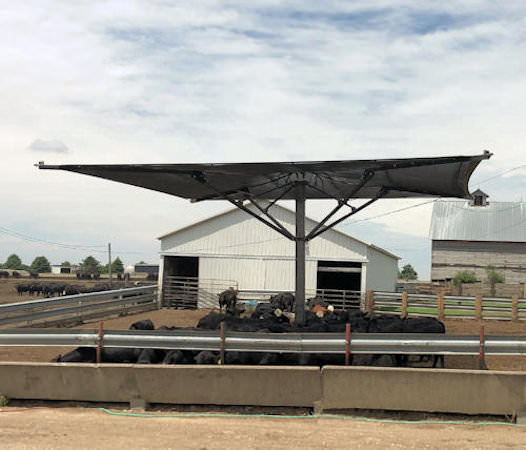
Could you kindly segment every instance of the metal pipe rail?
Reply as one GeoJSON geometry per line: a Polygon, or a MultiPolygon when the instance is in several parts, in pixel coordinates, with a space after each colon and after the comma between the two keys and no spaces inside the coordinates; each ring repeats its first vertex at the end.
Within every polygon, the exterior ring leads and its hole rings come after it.
{"type": "Polygon", "coordinates": [[[12,303],[0,305],[0,325],[12,324],[23,322],[31,323],[41,319],[64,316],[74,316],[81,319],[83,313],[97,311],[108,311],[112,308],[120,307],[125,308],[131,305],[136,306],[143,303],[146,307],[157,303],[157,285],[146,286],[89,293],[12,303]],[[23,311],[26,314],[15,314],[23,311]]]}
{"type": "MultiPolygon", "coordinates": [[[[219,331],[178,330],[168,331],[104,331],[101,341],[97,330],[73,330],[49,329],[37,331],[24,329],[0,330],[0,346],[73,346],[96,347],[101,343],[105,347],[120,347],[147,348],[221,351],[221,337],[219,331]]],[[[350,341],[350,350],[351,354],[456,355],[480,355],[480,336],[423,334],[396,334],[352,333],[350,341]]],[[[322,353],[345,354],[346,348],[345,333],[286,333],[280,334],[236,332],[225,332],[224,351],[299,353],[322,353]]],[[[484,354],[489,355],[526,355],[526,336],[486,336],[484,342],[484,354]]]]}

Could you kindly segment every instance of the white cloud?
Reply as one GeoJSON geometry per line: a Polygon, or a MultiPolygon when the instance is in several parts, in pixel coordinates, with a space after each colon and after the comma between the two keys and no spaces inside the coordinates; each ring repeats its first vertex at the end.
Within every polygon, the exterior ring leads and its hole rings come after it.
{"type": "Polygon", "coordinates": [[[69,151],[68,147],[62,142],[58,140],[48,140],[36,139],[28,146],[28,150],[35,152],[54,153],[68,153],[69,151]]]}

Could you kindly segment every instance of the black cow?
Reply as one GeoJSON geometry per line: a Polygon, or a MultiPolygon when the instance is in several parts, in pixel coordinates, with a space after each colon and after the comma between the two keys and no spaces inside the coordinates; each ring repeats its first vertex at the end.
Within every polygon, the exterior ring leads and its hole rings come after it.
{"type": "Polygon", "coordinates": [[[219,360],[219,356],[216,352],[206,351],[201,351],[194,357],[195,364],[204,365],[208,364],[211,365],[217,364],[218,360],[219,360]]]}
{"type": "Polygon", "coordinates": [[[295,308],[295,298],[293,294],[289,293],[280,293],[275,295],[270,298],[270,302],[271,306],[275,309],[279,309],[285,312],[294,312],[295,308]]]}
{"type": "Polygon", "coordinates": [[[0,278],[8,278],[9,276],[9,272],[7,271],[0,271],[0,278]]]}
{"type": "MultiPolygon", "coordinates": [[[[426,333],[445,334],[446,331],[445,326],[440,320],[430,317],[424,317],[420,318],[408,318],[403,321],[403,333],[426,333]]],[[[445,367],[444,355],[433,355],[432,359],[433,363],[432,367],[436,367],[440,363],[441,369],[445,367]]],[[[429,359],[431,356],[424,356],[420,359],[429,359]]]]}
{"type": "Polygon", "coordinates": [[[147,348],[142,350],[139,355],[136,362],[138,364],[158,364],[164,362],[165,357],[166,355],[166,351],[161,349],[153,349],[147,348]]]}
{"type": "Polygon", "coordinates": [[[219,298],[219,306],[222,312],[224,308],[227,314],[235,314],[236,310],[236,306],[237,298],[238,291],[232,288],[230,288],[218,294],[219,298]]]}
{"type": "Polygon", "coordinates": [[[57,357],[53,358],[51,362],[79,362],[92,363],[96,362],[96,349],[88,347],[78,347],[78,348],[64,355],[58,355],[57,357]]]}
{"type": "MultiPolygon", "coordinates": [[[[187,362],[187,358],[184,352],[180,350],[171,350],[167,352],[166,352],[165,356],[162,362],[162,364],[182,364],[186,362],[187,362]]],[[[193,355],[192,358],[193,360],[193,355]]]]}
{"type": "Polygon", "coordinates": [[[219,313],[211,312],[200,319],[196,327],[200,329],[215,330],[220,328],[220,323],[225,319],[225,314],[219,313]]]}
{"type": "Polygon", "coordinates": [[[154,330],[155,328],[154,324],[153,323],[150,319],[144,319],[146,320],[137,321],[130,325],[129,330],[154,330]]]}
{"type": "Polygon", "coordinates": [[[19,296],[23,295],[24,292],[28,292],[29,290],[29,285],[25,284],[18,284],[16,285],[16,289],[17,291],[19,296]]]}

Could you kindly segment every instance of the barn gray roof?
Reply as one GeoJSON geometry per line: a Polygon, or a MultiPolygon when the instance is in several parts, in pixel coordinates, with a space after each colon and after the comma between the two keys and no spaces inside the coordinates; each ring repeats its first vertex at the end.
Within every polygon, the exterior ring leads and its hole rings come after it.
{"type": "Polygon", "coordinates": [[[430,232],[430,239],[435,240],[495,241],[506,242],[526,242],[526,202],[491,202],[486,206],[472,206],[469,201],[458,201],[438,201],[434,203],[430,232]]]}

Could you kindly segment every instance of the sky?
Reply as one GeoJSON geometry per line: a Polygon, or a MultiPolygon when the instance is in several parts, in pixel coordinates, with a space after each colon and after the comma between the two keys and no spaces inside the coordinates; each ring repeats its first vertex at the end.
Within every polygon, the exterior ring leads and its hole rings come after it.
{"type": "MultiPolygon", "coordinates": [[[[107,242],[126,264],[158,261],[159,244],[156,237],[227,208],[225,201],[192,204],[182,199],[134,187],[60,171],[38,171],[33,164],[120,163],[240,162],[386,158],[481,154],[487,148],[495,155],[482,163],[472,177],[470,189],[481,188],[490,195],[490,201],[521,201],[526,194],[526,168],[526,4],[515,1],[482,1],[330,0],[277,2],[273,0],[172,2],[168,1],[0,1],[0,153],[2,157],[0,168],[0,262],[15,252],[29,265],[35,256],[44,255],[53,263],[76,262],[91,254],[105,263],[107,242]]],[[[401,256],[400,264],[413,264],[422,279],[430,278],[430,241],[428,237],[433,200],[382,200],[343,223],[340,229],[401,256]]],[[[333,206],[327,202],[309,202],[307,214],[317,218],[333,206]]]]}

